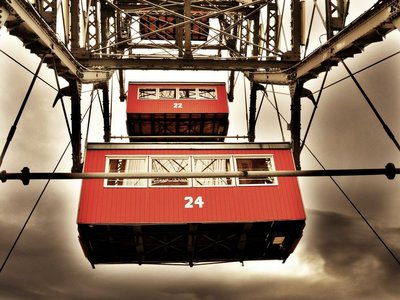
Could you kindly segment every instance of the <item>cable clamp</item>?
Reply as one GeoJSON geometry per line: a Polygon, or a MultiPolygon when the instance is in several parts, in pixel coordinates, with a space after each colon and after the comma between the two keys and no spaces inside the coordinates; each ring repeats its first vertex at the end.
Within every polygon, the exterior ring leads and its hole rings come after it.
{"type": "Polygon", "coordinates": [[[21,180],[24,185],[28,185],[30,181],[30,171],[28,167],[24,167],[21,171],[21,172],[22,173],[21,180]]]}
{"type": "Polygon", "coordinates": [[[386,176],[389,180],[393,180],[395,178],[396,174],[396,169],[394,164],[393,163],[389,163],[385,166],[386,172],[385,174],[386,176]]]}
{"type": "Polygon", "coordinates": [[[0,172],[0,178],[2,183],[5,183],[7,180],[7,172],[4,170],[0,172]]]}

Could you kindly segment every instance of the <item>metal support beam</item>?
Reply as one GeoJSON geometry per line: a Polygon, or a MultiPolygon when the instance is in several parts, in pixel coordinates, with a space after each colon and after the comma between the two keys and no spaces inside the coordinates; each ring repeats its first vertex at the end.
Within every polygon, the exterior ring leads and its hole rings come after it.
{"type": "Polygon", "coordinates": [[[108,83],[103,83],[102,82],[101,87],[103,94],[103,112],[104,132],[104,141],[106,142],[110,142],[111,131],[110,116],[110,107],[109,92],[108,83]]]}
{"type": "Polygon", "coordinates": [[[190,267],[193,267],[193,260],[195,255],[195,251],[197,232],[198,224],[189,224],[188,240],[187,249],[187,255],[188,255],[187,259],[190,267]]]}
{"type": "MultiPolygon", "coordinates": [[[[241,57],[243,58],[230,58],[222,59],[211,57],[197,57],[191,60],[180,59],[160,57],[139,56],[134,58],[118,58],[120,57],[100,58],[91,57],[89,58],[80,57],[80,62],[87,67],[101,67],[110,70],[122,69],[125,70],[215,70],[224,71],[228,70],[241,71],[253,71],[269,69],[287,69],[294,66],[296,62],[290,61],[266,60],[261,61],[255,58],[241,57]]],[[[272,72],[272,75],[276,74],[281,75],[282,73],[276,71],[272,72]]],[[[260,72],[264,74],[264,70],[260,72]]]]}
{"type": "Polygon", "coordinates": [[[229,90],[227,95],[229,102],[233,102],[234,98],[234,94],[235,80],[235,73],[234,71],[230,71],[229,78],[229,82],[228,86],[229,90]]]}
{"type": "Polygon", "coordinates": [[[80,90],[78,86],[79,84],[76,79],[69,79],[69,85],[71,96],[71,106],[72,138],[71,142],[72,146],[72,159],[73,165],[71,171],[74,172],[82,172],[82,163],[81,140],[81,105],[80,90]]]}
{"type": "MultiPolygon", "coordinates": [[[[34,35],[37,42],[48,48],[48,51],[51,52],[59,58],[60,62],[59,71],[63,67],[68,69],[69,73],[65,77],[74,77],[79,78],[80,81],[86,83],[95,82],[99,82],[107,80],[111,77],[112,73],[113,72],[107,71],[84,68],[82,66],[71,53],[67,47],[59,38],[51,28],[27,0],[14,0],[6,3],[12,8],[13,14],[18,16],[23,21],[22,24],[29,30],[29,34],[34,35]]],[[[79,40],[70,41],[75,47],[79,47],[79,40]]],[[[75,30],[79,29],[79,27],[76,23],[73,28],[75,30]]],[[[78,1],[70,1],[77,4],[78,6],[78,1]]],[[[74,38],[78,38],[78,35],[74,35],[74,38]]],[[[18,36],[20,38],[24,38],[19,36],[18,36]]]]}
{"type": "Polygon", "coordinates": [[[330,65],[333,65],[339,61],[341,56],[341,52],[345,51],[353,45],[357,44],[361,49],[371,43],[362,39],[377,30],[377,28],[382,28],[382,34],[386,34],[395,28],[394,24],[386,22],[390,19],[398,15],[399,11],[394,8],[391,4],[393,2],[380,2],[371,9],[355,20],[326,43],[317,49],[296,66],[295,66],[297,78],[306,77],[313,73],[317,74],[325,71],[325,66],[330,60],[330,65]]]}
{"type": "Polygon", "coordinates": [[[288,53],[289,58],[292,59],[296,60],[300,60],[300,56],[301,34],[301,0],[292,0],[291,5],[291,31],[292,35],[291,40],[291,48],[292,46],[290,53],[288,53]]]}
{"type": "Polygon", "coordinates": [[[327,38],[328,40],[334,36],[335,32],[339,31],[343,28],[345,24],[345,20],[348,13],[349,4],[349,0],[325,0],[326,20],[325,19],[326,26],[327,38]]]}
{"type": "Polygon", "coordinates": [[[141,179],[164,178],[219,178],[223,177],[236,178],[249,178],[284,177],[323,177],[346,176],[371,176],[384,175],[390,180],[395,179],[396,175],[400,173],[400,168],[396,168],[393,163],[387,163],[385,168],[351,169],[295,170],[261,171],[242,171],[220,172],[207,173],[203,172],[184,172],[156,173],[152,172],[142,173],[102,173],[98,172],[82,173],[59,173],[47,172],[49,173],[30,172],[29,168],[25,167],[18,173],[8,173],[4,170],[0,172],[0,181],[4,183],[8,180],[21,180],[26,186],[30,180],[61,180],[84,179],[141,179]]]}
{"type": "Polygon", "coordinates": [[[255,141],[255,137],[256,117],[256,112],[257,92],[258,90],[262,90],[263,88],[262,86],[252,81],[251,84],[250,100],[249,109],[249,115],[248,138],[249,142],[253,142],[255,141]]]}
{"type": "Polygon", "coordinates": [[[271,52],[265,54],[268,56],[271,56],[271,53],[277,53],[279,50],[279,24],[278,7],[276,1],[277,0],[271,0],[267,5],[267,18],[266,23],[267,21],[265,33],[266,45],[267,50],[271,52]]]}
{"type": "MultiPolygon", "coordinates": [[[[162,44],[161,48],[166,49],[175,49],[176,45],[178,48],[178,58],[182,58],[184,54],[183,50],[184,48],[183,43],[184,29],[184,25],[178,25],[184,21],[184,19],[180,16],[176,16],[176,21],[177,25],[175,31],[175,45],[170,44],[168,43],[162,44]]],[[[184,15],[182,8],[179,8],[178,11],[179,14],[184,15]]],[[[149,47],[154,47],[154,45],[150,43],[149,47]]],[[[157,43],[160,44],[161,46],[161,43],[157,43]]]]}
{"type": "Polygon", "coordinates": [[[119,97],[121,102],[124,102],[126,99],[124,84],[124,74],[123,70],[118,70],[119,80],[119,85],[120,97],[119,97]]]}
{"type": "Polygon", "coordinates": [[[141,226],[133,226],[134,236],[134,242],[136,246],[136,249],[138,264],[141,265],[144,259],[144,249],[143,238],[142,233],[141,226]]]}
{"type": "Polygon", "coordinates": [[[71,0],[69,1],[70,7],[70,11],[71,21],[70,28],[71,40],[70,38],[71,44],[71,49],[72,53],[76,53],[76,51],[80,48],[79,44],[80,38],[79,17],[80,16],[79,1],[71,0]]]}
{"type": "Polygon", "coordinates": [[[260,14],[259,5],[256,5],[255,8],[255,12],[252,17],[253,21],[253,45],[252,56],[254,57],[258,57],[260,50],[259,52],[260,36],[260,14]]]}
{"type": "Polygon", "coordinates": [[[2,28],[2,27],[5,23],[6,22],[9,15],[9,11],[4,7],[0,5],[0,28],[2,28]]]}
{"type": "Polygon", "coordinates": [[[43,18],[55,32],[56,29],[57,13],[57,0],[36,0],[34,4],[40,14],[43,18]]]}
{"type": "MultiPolygon", "coordinates": [[[[194,56],[192,56],[191,45],[191,24],[190,22],[186,22],[184,26],[185,43],[185,47],[184,58],[186,59],[190,59],[194,56]]],[[[190,19],[191,17],[191,0],[185,0],[184,5],[184,15],[186,20],[190,19]]]]}
{"type": "Polygon", "coordinates": [[[251,230],[253,226],[253,223],[245,223],[243,227],[243,229],[239,238],[238,244],[237,247],[237,251],[239,255],[239,261],[243,263],[243,259],[244,249],[246,248],[248,239],[247,235],[251,230]]]}
{"type": "Polygon", "coordinates": [[[298,81],[291,86],[291,96],[292,100],[291,109],[291,118],[290,127],[292,144],[293,154],[296,169],[299,170],[301,169],[300,161],[301,143],[300,135],[301,131],[301,96],[303,88],[304,82],[298,81]]]}

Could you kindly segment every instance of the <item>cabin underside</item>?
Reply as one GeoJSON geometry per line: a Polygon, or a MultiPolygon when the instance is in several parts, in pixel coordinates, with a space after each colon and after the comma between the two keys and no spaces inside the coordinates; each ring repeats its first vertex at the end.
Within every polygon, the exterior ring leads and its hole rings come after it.
{"type": "Polygon", "coordinates": [[[131,143],[137,140],[142,141],[140,142],[159,140],[169,140],[172,136],[175,141],[177,136],[180,136],[180,141],[185,141],[185,140],[193,141],[194,139],[189,137],[196,137],[197,140],[203,141],[223,141],[228,129],[228,114],[218,113],[214,113],[176,114],[128,114],[127,128],[131,143]],[[221,139],[217,139],[216,137],[221,137],[221,139]],[[190,136],[186,138],[186,140],[185,136],[190,136]]]}
{"type": "Polygon", "coordinates": [[[236,261],[240,262],[252,260],[281,260],[285,261],[296,246],[301,237],[305,223],[304,219],[293,221],[256,222],[242,223],[218,223],[164,224],[134,224],[104,225],[78,224],[79,238],[84,252],[93,267],[97,264],[180,264],[192,266],[198,264],[230,262],[236,261]]]}

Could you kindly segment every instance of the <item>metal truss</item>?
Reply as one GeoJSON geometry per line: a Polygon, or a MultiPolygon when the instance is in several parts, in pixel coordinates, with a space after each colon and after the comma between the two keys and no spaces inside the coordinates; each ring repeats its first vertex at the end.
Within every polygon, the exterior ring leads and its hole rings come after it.
{"type": "Polygon", "coordinates": [[[309,55],[304,60],[300,59],[303,31],[302,16],[304,0],[290,0],[290,45],[287,50],[280,46],[283,35],[282,12],[278,0],[257,0],[251,1],[229,0],[168,0],[164,1],[154,0],[129,1],[125,0],[62,0],[56,7],[56,1],[48,0],[37,0],[32,2],[25,0],[15,0],[11,2],[0,0],[0,5],[9,12],[5,25],[11,33],[23,40],[25,46],[37,54],[45,53],[56,56],[58,60],[57,70],[62,77],[76,77],[81,83],[108,81],[113,70],[143,69],[150,70],[225,70],[244,71],[247,77],[258,83],[287,84],[299,78],[303,80],[309,75],[315,77],[329,60],[337,60],[337,52],[343,58],[354,54],[354,44],[360,49],[377,40],[373,33],[382,36],[395,28],[391,20],[398,18],[398,0],[382,0],[354,22],[344,27],[349,6],[346,0],[325,0],[326,12],[325,23],[328,42],[309,55]],[[353,52],[346,54],[345,49],[353,52]]]}

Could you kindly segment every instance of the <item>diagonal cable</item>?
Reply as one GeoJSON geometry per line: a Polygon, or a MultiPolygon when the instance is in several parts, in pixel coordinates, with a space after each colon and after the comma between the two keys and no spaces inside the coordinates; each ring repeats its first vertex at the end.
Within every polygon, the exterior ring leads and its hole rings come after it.
{"type": "Polygon", "coordinates": [[[345,68],[356,85],[375,115],[378,119],[386,133],[395,145],[400,152],[400,145],[393,133],[389,127],[385,122],[379,113],[366,93],[351,71],[345,63],[343,59],[341,59],[341,61],[345,68]]]}
{"type": "Polygon", "coordinates": [[[32,90],[44,61],[46,55],[42,55],[41,60],[38,66],[30,85],[27,91],[23,101],[12,126],[11,127],[1,154],[0,157],[0,166],[2,165],[5,155],[12,140],[17,128],[17,126],[24,110],[31,93],[32,90]]]}
{"type": "MultiPolygon", "coordinates": [[[[367,225],[376,237],[381,243],[397,263],[400,265],[400,260],[394,253],[380,235],[374,228],[372,225],[363,214],[357,207],[351,199],[340,186],[336,180],[331,176],[329,176],[332,181],[340,191],[353,208],[355,209],[357,213],[367,225]]],[[[321,162],[306,144],[303,144],[306,148],[311,154],[324,171],[326,169],[321,162]]],[[[289,123],[284,117],[284,116],[279,113],[286,124],[290,124],[289,123]]],[[[271,105],[276,109],[276,108],[272,102],[267,98],[271,105]]]]}
{"type": "MultiPolygon", "coordinates": [[[[20,231],[15,240],[9,251],[0,268],[0,273],[2,272],[5,266],[13,252],[28,223],[30,220],[34,212],[46,190],[51,180],[49,178],[42,190],[36,201],[29,214],[20,231]]],[[[53,173],[55,173],[65,155],[66,152],[71,144],[70,140],[62,153],[60,158],[56,164],[53,170],[53,173]]],[[[89,107],[86,111],[84,115],[81,120],[81,122],[84,120],[87,114],[92,103],[91,103],[89,107]]]]}

